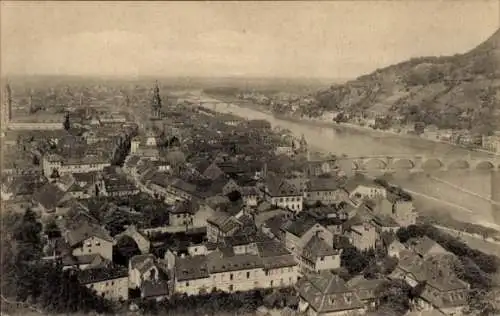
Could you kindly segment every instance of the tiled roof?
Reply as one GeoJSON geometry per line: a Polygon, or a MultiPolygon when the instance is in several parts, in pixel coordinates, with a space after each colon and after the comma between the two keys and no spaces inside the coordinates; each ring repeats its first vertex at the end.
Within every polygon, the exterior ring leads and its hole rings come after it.
{"type": "Polygon", "coordinates": [[[155,255],[149,254],[142,254],[144,255],[139,255],[133,256],[130,260],[130,265],[131,269],[136,269],[140,271],[142,273],[148,270],[148,266],[151,262],[154,266],[154,262],[156,259],[155,255]]]}
{"type": "Polygon", "coordinates": [[[284,230],[298,237],[300,237],[317,224],[319,225],[315,219],[305,214],[298,214],[300,215],[293,220],[288,221],[283,227],[284,230]]]}
{"type": "Polygon", "coordinates": [[[362,276],[356,276],[347,282],[347,287],[355,291],[361,300],[371,300],[376,298],[377,296],[375,291],[380,284],[385,281],[382,279],[367,279],[362,276]]]}
{"type": "Polygon", "coordinates": [[[41,204],[45,209],[50,210],[54,209],[58,204],[65,196],[65,192],[61,190],[58,186],[52,183],[48,183],[42,187],[34,194],[33,199],[36,202],[41,204]]]}
{"type": "Polygon", "coordinates": [[[171,182],[170,185],[175,188],[183,191],[187,193],[192,193],[196,192],[196,185],[194,185],[190,183],[188,183],[183,180],[178,178],[174,178],[171,182]]]}
{"type": "Polygon", "coordinates": [[[62,260],[62,264],[65,266],[84,265],[90,265],[93,267],[99,267],[100,265],[105,263],[106,261],[101,255],[97,254],[87,254],[89,255],[74,256],[70,255],[64,256],[62,260]]]}
{"type": "Polygon", "coordinates": [[[318,236],[314,235],[309,241],[303,249],[302,256],[310,261],[314,262],[321,257],[330,256],[338,254],[338,250],[337,250],[330,246],[322,239],[318,236]]]}
{"type": "Polygon", "coordinates": [[[266,180],[266,186],[269,195],[274,197],[287,196],[301,196],[302,194],[294,185],[288,182],[284,179],[280,179],[275,177],[268,177],[266,180]]]}
{"type": "Polygon", "coordinates": [[[258,255],[247,254],[230,256],[230,257],[221,256],[216,252],[209,254],[209,268],[211,273],[216,273],[234,271],[246,269],[253,269],[263,267],[263,264],[258,255]]]}
{"type": "Polygon", "coordinates": [[[190,214],[194,215],[198,210],[199,205],[196,202],[188,200],[190,201],[184,201],[178,202],[170,212],[172,214],[190,214]]]}
{"type": "MultiPolygon", "coordinates": [[[[453,271],[450,270],[444,263],[447,259],[448,254],[440,255],[434,255],[434,256],[424,260],[414,253],[407,251],[402,251],[400,254],[400,259],[398,265],[398,269],[406,273],[410,273],[417,281],[421,282],[425,281],[434,288],[442,292],[464,289],[467,289],[467,284],[460,280],[453,271]]],[[[399,271],[394,271],[393,274],[396,275],[399,271]]]]}
{"type": "Polygon", "coordinates": [[[339,189],[343,183],[336,178],[312,178],[308,184],[308,191],[314,192],[315,191],[331,191],[339,189]]]}
{"type": "Polygon", "coordinates": [[[175,264],[175,273],[177,281],[187,281],[196,279],[207,278],[209,277],[208,266],[208,260],[207,256],[195,256],[191,257],[177,258],[175,264]]]}
{"type": "Polygon", "coordinates": [[[87,284],[99,282],[121,278],[128,278],[128,271],[126,268],[113,265],[95,269],[81,270],[78,274],[78,278],[81,284],[87,284]]]}
{"type": "Polygon", "coordinates": [[[395,219],[390,216],[386,215],[376,215],[378,216],[374,216],[373,219],[374,223],[382,227],[392,227],[392,228],[401,226],[395,221],[395,219]]]}
{"type": "Polygon", "coordinates": [[[417,238],[413,238],[409,240],[408,240],[406,244],[415,252],[420,255],[423,256],[427,255],[430,250],[434,247],[437,247],[442,248],[439,244],[430,238],[426,236],[422,236],[424,237],[417,238]]]}
{"type": "Polygon", "coordinates": [[[228,232],[240,226],[239,225],[239,224],[235,218],[224,213],[217,213],[208,219],[207,218],[207,223],[208,223],[213,225],[223,232],[228,232]]]}
{"type": "Polygon", "coordinates": [[[97,237],[104,240],[109,242],[113,242],[113,239],[105,229],[97,225],[89,223],[84,223],[75,229],[69,230],[66,235],[66,239],[70,246],[73,247],[91,237],[97,237]]]}
{"type": "Polygon", "coordinates": [[[168,282],[163,280],[154,281],[150,280],[147,280],[141,283],[141,291],[144,298],[148,298],[159,297],[168,295],[169,291],[168,282]]]}
{"type": "Polygon", "coordinates": [[[364,308],[364,305],[356,294],[356,293],[346,287],[344,282],[339,277],[328,272],[323,272],[319,274],[311,275],[302,279],[297,283],[297,287],[299,294],[309,305],[317,313],[322,313],[346,311],[360,309],[364,308]]]}

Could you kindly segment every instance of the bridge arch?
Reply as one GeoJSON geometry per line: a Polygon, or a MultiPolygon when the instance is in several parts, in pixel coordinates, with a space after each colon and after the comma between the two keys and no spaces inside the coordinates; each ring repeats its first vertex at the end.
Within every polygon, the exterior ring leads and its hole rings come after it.
{"type": "Polygon", "coordinates": [[[412,160],[408,158],[397,158],[399,159],[394,159],[394,161],[392,163],[392,168],[397,169],[405,169],[407,170],[412,169],[415,167],[416,163],[412,160]]]}
{"type": "Polygon", "coordinates": [[[381,159],[377,158],[368,158],[370,159],[366,159],[363,164],[365,169],[370,170],[375,170],[386,169],[387,167],[387,163],[381,159]]]}
{"type": "Polygon", "coordinates": [[[427,170],[436,170],[440,169],[444,166],[443,162],[439,159],[435,158],[429,158],[422,163],[422,169],[427,170]]]}
{"type": "Polygon", "coordinates": [[[463,159],[459,159],[451,162],[448,164],[448,169],[469,169],[470,167],[470,165],[468,161],[463,159]]]}
{"type": "Polygon", "coordinates": [[[122,239],[127,239],[129,238],[134,241],[137,245],[142,254],[149,253],[151,245],[149,240],[143,234],[139,232],[135,226],[136,225],[130,225],[125,231],[114,237],[118,241],[122,239]]]}
{"type": "Polygon", "coordinates": [[[492,162],[488,161],[480,161],[475,165],[475,169],[478,170],[493,170],[495,169],[495,165],[492,162]]]}

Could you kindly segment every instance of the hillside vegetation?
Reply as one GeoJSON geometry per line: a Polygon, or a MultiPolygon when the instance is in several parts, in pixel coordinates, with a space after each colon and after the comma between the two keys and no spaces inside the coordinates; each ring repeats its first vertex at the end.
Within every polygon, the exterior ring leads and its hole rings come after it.
{"type": "Polygon", "coordinates": [[[381,114],[399,116],[405,123],[418,122],[436,125],[440,128],[467,129],[483,134],[489,134],[500,126],[500,70],[498,66],[500,59],[500,30],[497,30],[489,39],[469,52],[464,54],[445,57],[427,57],[417,58],[381,69],[343,84],[334,85],[327,89],[318,92],[315,96],[321,109],[325,111],[343,111],[354,115],[358,113],[370,111],[381,114]]]}

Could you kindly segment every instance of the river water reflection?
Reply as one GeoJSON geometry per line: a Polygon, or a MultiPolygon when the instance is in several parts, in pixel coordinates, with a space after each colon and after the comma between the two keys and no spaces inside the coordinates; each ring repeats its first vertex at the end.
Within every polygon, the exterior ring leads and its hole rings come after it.
{"type": "MultiPolygon", "coordinates": [[[[481,152],[474,152],[451,145],[416,139],[399,137],[395,135],[391,135],[331,127],[314,125],[314,123],[297,122],[279,119],[267,113],[234,104],[219,103],[215,106],[206,104],[206,106],[219,112],[230,113],[249,119],[263,119],[269,121],[273,127],[277,126],[289,130],[297,136],[304,135],[311,148],[332,153],[337,155],[346,154],[350,156],[392,155],[418,155],[460,158],[469,156],[474,157],[489,157],[494,156],[481,152]]],[[[491,172],[463,171],[445,172],[433,175],[438,180],[430,178],[425,175],[398,175],[390,181],[424,195],[416,197],[421,208],[447,210],[458,219],[484,223],[500,222],[493,218],[493,205],[484,199],[471,194],[467,194],[456,189],[452,185],[459,186],[479,196],[491,198],[494,188],[491,183],[497,183],[496,189],[500,190],[500,177],[496,171],[492,176],[491,172]],[[437,181],[440,179],[449,184],[437,181]]]]}

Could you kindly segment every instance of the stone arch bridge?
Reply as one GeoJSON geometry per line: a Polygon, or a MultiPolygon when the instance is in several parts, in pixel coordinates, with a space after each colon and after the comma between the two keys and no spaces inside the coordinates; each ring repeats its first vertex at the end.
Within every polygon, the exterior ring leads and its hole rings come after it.
{"type": "Polygon", "coordinates": [[[337,160],[344,161],[348,161],[352,162],[352,166],[355,171],[376,171],[395,172],[399,171],[420,172],[442,171],[451,170],[467,170],[490,171],[500,171],[500,157],[483,158],[469,157],[449,157],[429,156],[407,155],[398,155],[396,156],[376,156],[354,157],[341,157],[337,160]]]}

